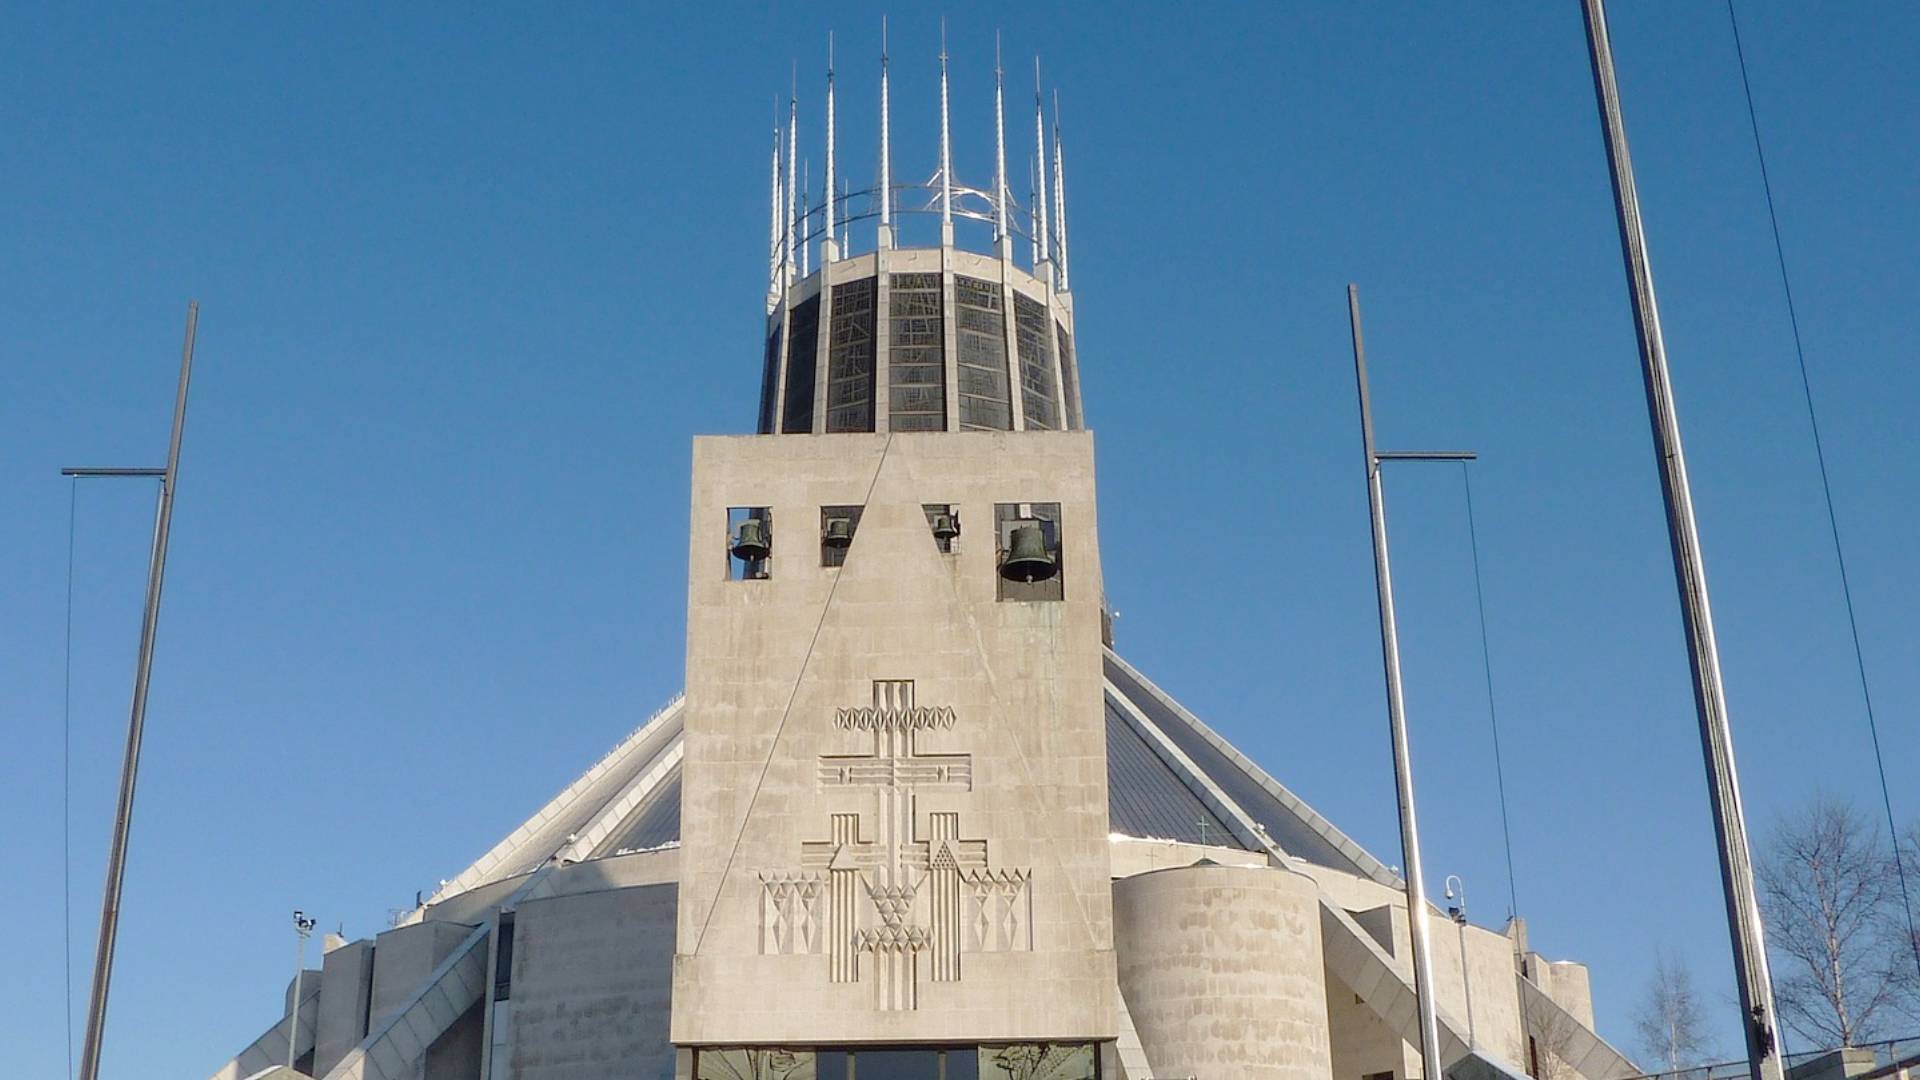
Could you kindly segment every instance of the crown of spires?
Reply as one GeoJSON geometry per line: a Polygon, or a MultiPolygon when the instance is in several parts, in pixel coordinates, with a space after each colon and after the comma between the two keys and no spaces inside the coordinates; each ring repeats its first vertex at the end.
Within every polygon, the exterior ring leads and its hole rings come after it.
{"type": "Polygon", "coordinates": [[[939,215],[941,244],[952,244],[955,218],[981,221],[991,228],[994,253],[1011,260],[1017,231],[1027,233],[1031,271],[1061,291],[1067,290],[1067,241],[1058,91],[1053,92],[1051,147],[1038,56],[1034,58],[1035,127],[1029,204],[1022,215],[1014,197],[1006,168],[1005,83],[999,32],[995,36],[994,99],[994,172],[990,188],[965,185],[953,170],[949,59],[944,18],[938,55],[940,95],[939,162],[926,184],[894,184],[892,163],[890,61],[887,23],[883,17],[879,80],[879,155],[877,184],[865,190],[852,190],[837,161],[837,93],[834,34],[828,34],[824,118],[825,154],[820,202],[814,204],[809,160],[799,156],[797,60],[784,127],[776,120],[771,164],[768,310],[775,308],[785,291],[812,271],[811,247],[818,242],[821,267],[850,254],[853,222],[875,218],[874,247],[890,249],[896,245],[900,213],[939,215]],[[922,205],[901,206],[900,191],[919,192],[927,197],[922,205]]]}

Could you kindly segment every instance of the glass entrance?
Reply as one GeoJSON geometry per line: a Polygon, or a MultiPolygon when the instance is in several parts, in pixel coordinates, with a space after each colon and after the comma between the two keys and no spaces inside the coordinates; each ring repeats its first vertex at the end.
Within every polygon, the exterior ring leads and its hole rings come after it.
{"type": "Polygon", "coordinates": [[[952,1047],[768,1047],[702,1048],[696,1052],[695,1080],[1100,1080],[1097,1046],[1091,1043],[1021,1043],[1015,1044],[952,1047]]]}

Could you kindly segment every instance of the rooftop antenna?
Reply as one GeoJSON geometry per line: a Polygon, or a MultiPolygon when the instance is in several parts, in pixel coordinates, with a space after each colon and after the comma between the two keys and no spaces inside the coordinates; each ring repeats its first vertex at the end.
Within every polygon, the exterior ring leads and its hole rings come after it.
{"type": "Polygon", "coordinates": [[[829,63],[827,73],[826,108],[826,153],[823,189],[824,223],[822,247],[822,267],[836,259],[835,184],[835,114],[833,33],[829,32],[829,63]]]}
{"type": "Polygon", "coordinates": [[[1610,169],[1623,257],[1626,269],[1684,626],[1689,643],[1689,659],[1713,816],[1752,1080],[1780,1080],[1784,1073],[1776,1033],[1777,1016],[1731,737],[1730,724],[1702,557],[1637,193],[1602,1],[1584,0],[1585,26],[1595,91],[1610,169]]]}
{"type": "Polygon", "coordinates": [[[164,468],[65,468],[61,474],[71,477],[158,477],[160,485],[126,744],[110,847],[79,1076],[80,1080],[98,1080],[128,845],[161,597],[197,326],[197,304],[190,301],[167,460],[164,468]]]}
{"type": "Polygon", "coordinates": [[[793,281],[798,256],[796,251],[797,243],[796,237],[800,208],[796,200],[797,158],[797,60],[794,66],[787,131],[786,188],[787,231],[784,260],[789,284],[793,281]]]}
{"type": "Polygon", "coordinates": [[[800,274],[803,279],[810,275],[811,205],[810,158],[802,161],[802,168],[800,240],[800,274]]]}
{"type": "Polygon", "coordinates": [[[941,21],[940,81],[941,137],[940,154],[942,245],[951,245],[953,241],[952,204],[952,178],[948,94],[948,55],[946,49],[946,26],[944,16],[941,21]]]}
{"type": "Polygon", "coordinates": [[[1053,93],[1054,116],[1053,135],[1053,160],[1055,211],[1059,268],[1058,273],[1058,288],[1064,292],[1069,291],[1067,227],[1064,194],[1064,172],[1060,130],[1058,90],[1053,93]]]}
{"type": "Polygon", "coordinates": [[[887,22],[883,14],[883,37],[881,63],[880,96],[880,247],[891,249],[893,245],[891,206],[892,194],[890,159],[890,131],[889,64],[887,46],[887,22]]]}
{"type": "Polygon", "coordinates": [[[1005,159],[1004,103],[1003,72],[1001,62],[1000,32],[996,30],[995,109],[996,139],[995,207],[997,242],[1002,259],[1011,257],[1011,237],[1007,212],[1008,190],[1005,159]]]}
{"type": "Polygon", "coordinates": [[[1040,74],[1040,62],[1037,54],[1034,61],[1035,83],[1035,120],[1037,193],[1034,199],[1037,217],[1036,241],[1037,247],[1036,265],[1050,260],[1047,207],[1047,158],[1040,74]]]}

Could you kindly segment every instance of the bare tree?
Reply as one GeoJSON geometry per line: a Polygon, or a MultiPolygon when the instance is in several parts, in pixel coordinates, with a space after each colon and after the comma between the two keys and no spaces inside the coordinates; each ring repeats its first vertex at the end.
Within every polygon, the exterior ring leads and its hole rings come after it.
{"type": "Polygon", "coordinates": [[[1579,1080],[1579,1075],[1566,1060],[1579,1024],[1571,1015],[1550,1003],[1544,994],[1526,1002],[1523,1021],[1528,1043],[1527,1072],[1536,1080],[1579,1080]]]}
{"type": "Polygon", "coordinates": [[[1775,996],[1783,1018],[1797,1033],[1821,1046],[1852,1046],[1871,1039],[1900,992],[1898,970],[1892,961],[1899,941],[1889,937],[1898,898],[1891,855],[1869,822],[1845,802],[1819,794],[1799,812],[1774,824],[1757,869],[1769,943],[1776,960],[1774,967],[1775,996]]]}
{"type": "Polygon", "coordinates": [[[1676,1071],[1708,1062],[1714,1054],[1705,1016],[1692,983],[1690,971],[1684,963],[1664,949],[1657,949],[1653,976],[1646,990],[1646,995],[1634,1017],[1635,1030],[1649,1061],[1658,1062],[1660,1071],[1676,1071]]]}
{"type": "MultiPolygon", "coordinates": [[[[1920,911],[1898,912],[1893,931],[1896,947],[1893,962],[1897,974],[1898,992],[1896,1007],[1912,1021],[1920,1022],[1920,935],[1915,932],[1911,917],[1920,917],[1920,911]]],[[[1905,887],[1895,901],[1901,905],[1912,904],[1920,908],[1920,821],[1908,825],[1897,850],[1905,868],[1905,887]]]]}

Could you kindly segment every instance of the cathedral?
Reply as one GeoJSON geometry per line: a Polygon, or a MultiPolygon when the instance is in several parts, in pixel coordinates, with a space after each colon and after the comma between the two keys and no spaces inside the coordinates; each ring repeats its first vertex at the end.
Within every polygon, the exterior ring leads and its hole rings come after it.
{"type": "Polygon", "coordinates": [[[1482,929],[1426,904],[1410,914],[1401,878],[1114,651],[1102,580],[1092,434],[1081,404],[1061,146],[1036,90],[1030,189],[1023,207],[1008,184],[1004,91],[996,78],[996,169],[989,188],[962,185],[951,166],[945,55],[941,59],[940,163],[924,184],[891,178],[886,62],[880,65],[879,183],[864,193],[836,188],[834,76],[828,76],[821,192],[798,185],[797,109],[773,138],[765,328],[757,434],[694,439],[686,586],[685,691],[384,933],[354,942],[329,934],[321,964],[261,1006],[273,1023],[212,1076],[369,1080],[1411,1080],[1422,1072],[1408,920],[1431,923],[1442,1058],[1458,1080],[1620,1080],[1640,1072],[1595,1033],[1586,968],[1530,952],[1522,923],[1482,929]],[[904,244],[908,215],[938,243],[904,244]]]}

